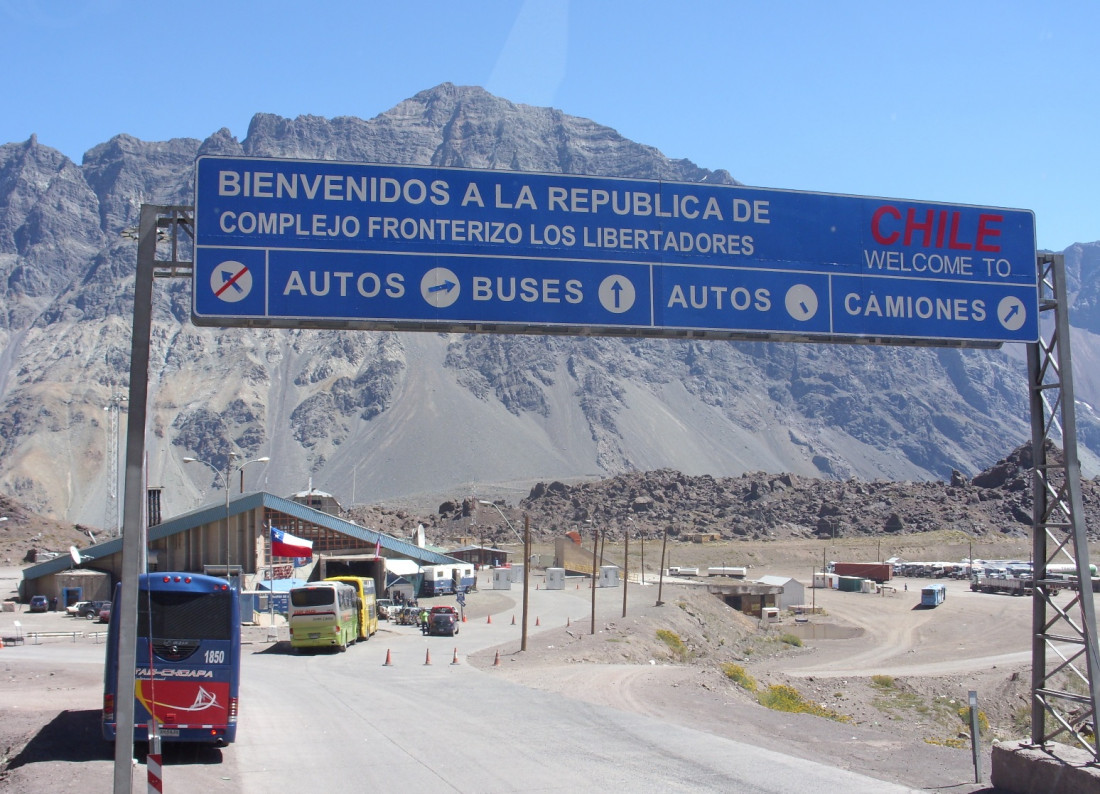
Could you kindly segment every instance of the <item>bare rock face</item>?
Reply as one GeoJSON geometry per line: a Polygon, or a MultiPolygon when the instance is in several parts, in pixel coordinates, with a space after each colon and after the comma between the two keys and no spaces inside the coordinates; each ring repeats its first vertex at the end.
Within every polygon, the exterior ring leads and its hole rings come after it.
{"type": "MultiPolygon", "coordinates": [[[[688,489],[720,506],[730,533],[779,531],[789,519],[776,510],[809,480],[840,483],[852,480],[947,481],[957,488],[1030,437],[1023,357],[1005,352],[736,342],[197,328],[190,325],[190,284],[168,280],[155,289],[148,433],[150,483],[163,486],[163,512],[169,516],[192,508],[222,487],[230,452],[272,461],[249,469],[249,487],[287,494],[312,483],[347,503],[389,501],[486,487],[624,476],[631,512],[660,520],[688,489]],[[183,456],[195,456],[210,466],[183,466],[183,456]]],[[[728,172],[672,159],[605,126],[552,109],[518,105],[475,88],[445,84],[422,92],[373,118],[256,115],[242,141],[223,128],[207,138],[146,142],[122,134],[89,150],[80,166],[34,139],[0,146],[0,488],[45,515],[112,529],[119,493],[118,451],[125,433],[135,242],[123,233],[136,226],[141,204],[191,204],[195,156],[217,154],[424,164],[737,184],[728,172]]],[[[1099,294],[1096,243],[1067,249],[1067,266],[1087,328],[1099,294]]],[[[1094,460],[1100,453],[1100,424],[1084,409],[1078,420],[1079,441],[1094,460]]],[[[1076,394],[1087,403],[1100,388],[1100,367],[1084,367],[1076,394]]],[[[820,512],[825,499],[807,501],[810,534],[838,516],[820,512]]],[[[907,532],[919,519],[896,510],[907,532]]],[[[569,516],[598,509],[569,506],[569,516]]]]}
{"type": "MultiPolygon", "coordinates": [[[[513,506],[499,499],[497,505],[514,527],[529,523],[534,538],[544,542],[576,530],[585,537],[597,530],[613,540],[664,537],[685,541],[702,534],[724,540],[766,540],[877,538],[945,531],[963,541],[1026,539],[1031,529],[1030,446],[1025,444],[971,480],[908,482],[869,482],[856,479],[841,481],[754,472],[727,478],[688,475],[668,469],[620,474],[612,478],[569,484],[559,481],[538,483],[513,506]]],[[[443,542],[469,533],[470,511],[456,500],[442,502],[435,512],[400,511],[376,507],[355,508],[347,513],[351,519],[406,537],[421,523],[430,530],[430,537],[443,542]]],[[[1100,539],[1100,479],[1082,480],[1087,533],[1092,540],[1100,539]]],[[[512,531],[492,512],[477,519],[478,539],[491,543],[514,543],[512,531]]],[[[1050,447],[1047,455],[1056,460],[1059,452],[1050,447]]]]}

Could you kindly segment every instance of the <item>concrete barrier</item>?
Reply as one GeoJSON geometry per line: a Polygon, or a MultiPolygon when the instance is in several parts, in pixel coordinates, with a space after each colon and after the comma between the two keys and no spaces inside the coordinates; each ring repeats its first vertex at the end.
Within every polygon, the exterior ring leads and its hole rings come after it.
{"type": "Polygon", "coordinates": [[[992,750],[992,768],[991,781],[998,791],[1010,792],[1014,794],[1048,794],[1053,791],[1062,794],[1094,794],[1100,790],[1100,769],[1092,764],[1092,755],[1084,750],[1050,742],[1046,748],[1035,747],[1024,741],[994,743],[992,750]]]}

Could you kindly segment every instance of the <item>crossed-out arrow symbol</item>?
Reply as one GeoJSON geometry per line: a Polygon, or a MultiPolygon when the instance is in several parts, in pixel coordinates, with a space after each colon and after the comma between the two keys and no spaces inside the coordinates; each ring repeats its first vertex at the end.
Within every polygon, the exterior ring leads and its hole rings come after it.
{"type": "Polygon", "coordinates": [[[247,267],[242,266],[240,270],[233,275],[224,270],[220,272],[223,281],[223,285],[214,294],[220,296],[224,292],[231,287],[238,293],[243,293],[243,288],[237,282],[247,271],[247,267]]]}

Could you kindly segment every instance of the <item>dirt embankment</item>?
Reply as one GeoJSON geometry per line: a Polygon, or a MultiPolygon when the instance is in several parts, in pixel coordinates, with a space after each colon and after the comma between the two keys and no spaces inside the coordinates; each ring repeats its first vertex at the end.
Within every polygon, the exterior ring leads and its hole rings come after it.
{"type": "MultiPolygon", "coordinates": [[[[806,601],[816,600],[820,613],[799,620],[789,613],[777,624],[767,626],[736,611],[703,588],[677,585],[664,579],[664,606],[655,606],[656,587],[632,587],[628,616],[601,619],[592,635],[588,622],[539,633],[524,654],[503,646],[473,657],[473,663],[491,668],[499,649],[503,663],[492,671],[529,686],[612,707],[636,711],[920,788],[951,785],[955,791],[975,791],[969,748],[967,697],[970,690],[978,691],[986,765],[993,739],[1026,738],[1029,728],[1030,600],[970,592],[966,582],[949,581],[949,602],[933,611],[918,608],[921,580],[896,580],[897,591],[879,595],[806,590],[806,601]],[[794,711],[777,711],[761,703],[778,704],[794,711]]],[[[780,573],[808,582],[814,564],[806,559],[815,545],[820,567],[820,545],[803,542],[753,544],[760,554],[751,574],[780,573]]],[[[745,544],[723,544],[727,548],[677,548],[681,565],[745,564],[745,557],[732,555],[745,544]]],[[[913,549],[929,555],[923,559],[956,559],[954,544],[944,547],[940,537],[913,537],[913,549]]],[[[1012,552],[1012,544],[993,551],[1012,552]]]]}

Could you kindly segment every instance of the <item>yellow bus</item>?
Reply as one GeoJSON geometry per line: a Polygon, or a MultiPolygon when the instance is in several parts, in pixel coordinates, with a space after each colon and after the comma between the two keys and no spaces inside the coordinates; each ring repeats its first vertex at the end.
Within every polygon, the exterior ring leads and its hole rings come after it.
{"type": "Polygon", "coordinates": [[[343,651],[358,638],[359,606],[355,588],[343,582],[316,582],[290,590],[288,619],[292,649],[298,650],[330,647],[343,651]]]}
{"type": "Polygon", "coordinates": [[[367,641],[378,629],[378,615],[375,583],[373,578],[348,575],[326,577],[325,582],[339,582],[347,584],[354,588],[359,599],[358,626],[358,639],[367,641]]]}

